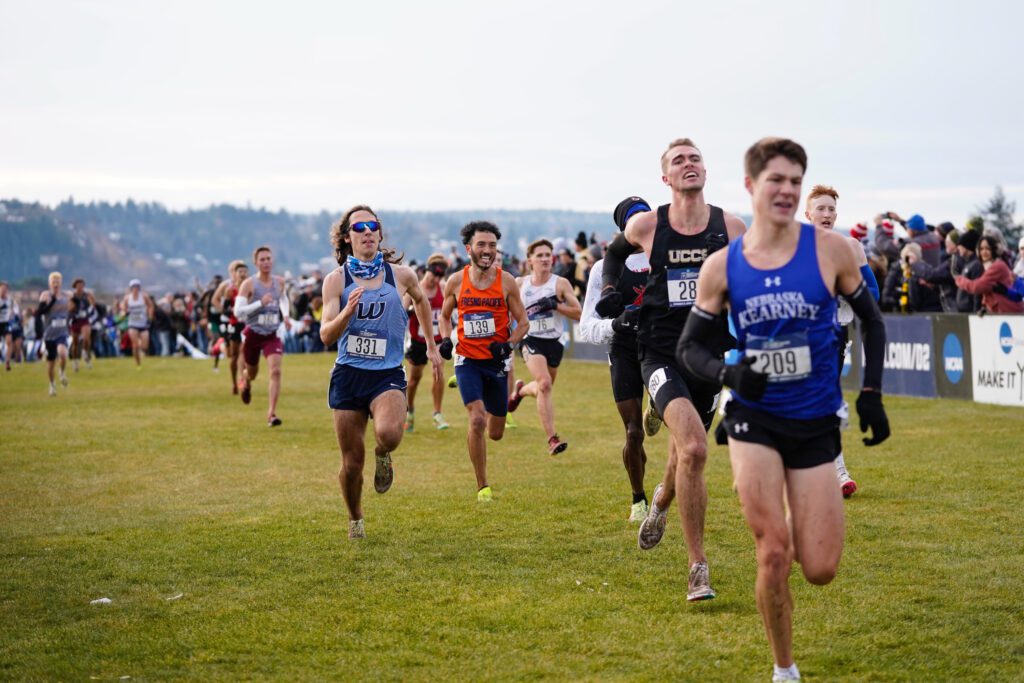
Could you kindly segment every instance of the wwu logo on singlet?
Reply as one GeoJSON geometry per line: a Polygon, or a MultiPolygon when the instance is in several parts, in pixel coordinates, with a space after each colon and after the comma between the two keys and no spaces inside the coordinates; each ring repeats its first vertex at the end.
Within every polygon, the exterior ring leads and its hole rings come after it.
{"type": "Polygon", "coordinates": [[[357,305],[357,319],[376,320],[383,316],[386,309],[386,302],[380,301],[367,303],[359,302],[357,305]]]}

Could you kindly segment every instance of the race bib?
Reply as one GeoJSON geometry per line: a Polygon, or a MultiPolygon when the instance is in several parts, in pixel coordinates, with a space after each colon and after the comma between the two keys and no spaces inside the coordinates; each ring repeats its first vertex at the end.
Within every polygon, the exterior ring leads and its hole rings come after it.
{"type": "Polygon", "coordinates": [[[362,358],[377,359],[384,359],[387,349],[387,340],[383,334],[368,330],[352,331],[348,336],[346,348],[348,354],[362,358]]]}
{"type": "Polygon", "coordinates": [[[748,337],[745,355],[755,359],[752,368],[757,371],[769,375],[769,382],[784,382],[802,379],[810,375],[812,366],[810,349],[806,331],[772,338],[762,337],[748,337]]]}
{"type": "Polygon", "coordinates": [[[681,268],[667,270],[667,279],[668,301],[670,307],[693,306],[696,300],[697,280],[700,268],[681,268]]]}
{"type": "Polygon", "coordinates": [[[480,313],[468,313],[463,316],[463,332],[465,337],[470,338],[481,338],[493,336],[496,330],[493,313],[487,312],[480,313]]]}
{"type": "Polygon", "coordinates": [[[55,318],[50,320],[50,327],[53,329],[63,329],[67,327],[67,318],[55,318]]]}
{"type": "Polygon", "coordinates": [[[555,319],[553,313],[547,312],[536,316],[529,319],[529,334],[534,335],[555,331],[555,319]]]}
{"type": "Polygon", "coordinates": [[[257,316],[257,325],[261,327],[275,327],[279,324],[280,320],[279,314],[274,312],[269,313],[262,313],[257,316]]]}
{"type": "Polygon", "coordinates": [[[432,334],[435,338],[440,336],[439,325],[440,309],[432,309],[432,334]]]}

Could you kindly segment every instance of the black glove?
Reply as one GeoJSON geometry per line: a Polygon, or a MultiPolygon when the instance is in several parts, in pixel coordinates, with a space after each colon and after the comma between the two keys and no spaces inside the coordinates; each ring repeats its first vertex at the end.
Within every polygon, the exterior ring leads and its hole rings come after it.
{"type": "Polygon", "coordinates": [[[636,334],[638,330],[639,318],[639,307],[633,307],[625,310],[612,321],[612,328],[614,332],[622,334],[636,334]]]}
{"type": "Polygon", "coordinates": [[[631,196],[620,202],[616,207],[613,213],[613,218],[615,223],[620,230],[624,230],[629,217],[636,213],[652,211],[649,204],[639,196],[631,196]]]}
{"type": "Polygon", "coordinates": [[[529,317],[552,310],[556,309],[559,302],[557,296],[551,296],[540,299],[526,308],[526,312],[529,317]]]}
{"type": "Polygon", "coordinates": [[[720,249],[728,245],[728,235],[721,233],[714,232],[706,234],[705,239],[706,254],[709,256],[720,249]]]}
{"type": "Polygon", "coordinates": [[[726,365],[720,378],[723,384],[729,387],[738,393],[744,398],[751,401],[758,401],[763,395],[767,387],[768,375],[757,371],[751,367],[756,360],[752,357],[748,356],[741,359],[738,364],[726,365]]]}
{"type": "Polygon", "coordinates": [[[888,419],[883,406],[881,393],[876,391],[865,391],[861,390],[855,405],[860,421],[860,432],[865,433],[870,426],[873,437],[861,439],[866,446],[873,446],[881,443],[887,439],[891,433],[888,419]]]}
{"type": "Polygon", "coordinates": [[[622,313],[625,307],[621,293],[613,288],[609,287],[603,292],[601,297],[595,305],[595,310],[599,316],[605,319],[615,318],[622,313]]]}
{"type": "Polygon", "coordinates": [[[492,355],[495,360],[504,360],[511,356],[512,352],[512,345],[507,342],[495,342],[490,343],[488,347],[492,355]]]}
{"type": "Polygon", "coordinates": [[[452,358],[453,348],[453,344],[451,338],[445,338],[437,345],[439,353],[444,360],[449,360],[452,358]]]}

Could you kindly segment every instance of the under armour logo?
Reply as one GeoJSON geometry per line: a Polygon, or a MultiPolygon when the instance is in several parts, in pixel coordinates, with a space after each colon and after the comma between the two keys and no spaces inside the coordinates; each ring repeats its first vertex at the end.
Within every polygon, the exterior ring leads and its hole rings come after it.
{"type": "Polygon", "coordinates": [[[736,423],[734,431],[737,433],[745,433],[749,431],[749,424],[745,422],[743,423],[736,423]]]}
{"type": "Polygon", "coordinates": [[[775,276],[774,278],[770,277],[766,277],[764,283],[765,287],[777,286],[781,286],[781,277],[775,276]]]}

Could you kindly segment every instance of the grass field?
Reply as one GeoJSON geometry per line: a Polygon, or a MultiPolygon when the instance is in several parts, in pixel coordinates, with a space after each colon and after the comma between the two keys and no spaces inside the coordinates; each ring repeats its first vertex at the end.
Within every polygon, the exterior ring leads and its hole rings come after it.
{"type": "MultiPolygon", "coordinates": [[[[238,680],[590,680],[769,681],[772,661],[753,598],[754,548],[734,497],[726,450],[712,445],[708,466],[707,549],[718,600],[687,605],[685,552],[675,505],[663,544],[648,553],[636,548],[636,527],[628,524],[629,490],[620,455],[622,430],[609,393],[607,369],[601,364],[566,363],[556,386],[557,426],[571,448],[559,458],[548,457],[530,398],[516,415],[520,426],[489,450],[494,504],[478,506],[465,445],[465,415],[455,390],[446,392],[447,433],[430,430],[427,390],[419,395],[420,423],[395,455],[396,484],[386,496],[374,494],[370,464],[364,503],[368,539],[350,543],[336,477],[339,458],[326,401],[329,356],[288,356],[278,430],[265,427],[266,376],[257,379],[252,406],[230,395],[226,370],[213,375],[208,362],[148,358],[139,372],[126,360],[102,361],[75,376],[57,399],[47,397],[44,365],[20,366],[0,377],[0,678],[25,680],[238,680]]],[[[1024,477],[1024,411],[1003,407],[888,397],[894,438],[870,451],[848,432],[847,463],[862,489],[849,501],[846,551],[838,578],[828,587],[811,587],[794,573],[796,658],[806,681],[1003,681],[1024,679],[1024,550],[1020,488],[1024,477]]],[[[662,433],[648,442],[648,494],[663,471],[667,438],[662,433]]]]}

